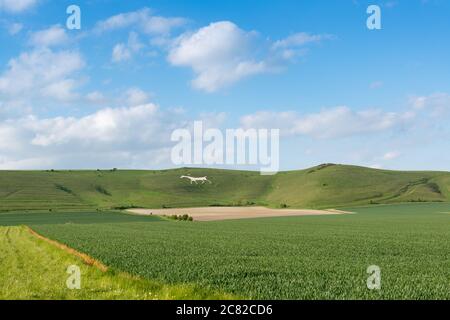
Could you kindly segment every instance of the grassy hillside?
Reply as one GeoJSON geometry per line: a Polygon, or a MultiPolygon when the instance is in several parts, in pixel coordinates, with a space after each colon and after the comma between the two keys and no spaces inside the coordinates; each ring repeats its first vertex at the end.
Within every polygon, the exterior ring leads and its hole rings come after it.
{"type": "Polygon", "coordinates": [[[271,204],[284,203],[293,207],[315,207],[319,208],[330,207],[336,207],[348,205],[382,204],[406,202],[435,202],[448,201],[450,197],[449,191],[450,181],[450,174],[441,172],[406,172],[370,169],[362,167],[337,165],[322,165],[308,170],[280,173],[274,178],[272,191],[266,196],[266,201],[271,204]]]}
{"type": "Polygon", "coordinates": [[[406,172],[379,170],[360,167],[337,165],[323,165],[306,170],[283,172],[273,176],[262,176],[257,172],[204,169],[179,169],[160,171],[133,171],[113,170],[91,171],[0,171],[0,211],[17,210],[47,210],[109,208],[134,206],[151,208],[226,205],[262,205],[274,207],[320,208],[367,204],[426,201],[450,201],[450,172],[406,172]],[[188,175],[197,176],[208,176],[213,184],[196,185],[180,179],[180,175],[188,175]]]}

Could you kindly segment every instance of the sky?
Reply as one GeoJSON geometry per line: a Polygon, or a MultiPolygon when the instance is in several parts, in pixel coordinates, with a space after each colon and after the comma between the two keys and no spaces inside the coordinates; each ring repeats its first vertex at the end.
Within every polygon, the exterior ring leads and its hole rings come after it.
{"type": "MultiPolygon", "coordinates": [[[[144,1],[96,0],[75,1],[55,0],[0,0],[0,169],[84,169],[107,168],[157,169],[173,167],[171,133],[178,128],[190,128],[194,121],[202,120],[208,128],[255,128],[280,129],[280,170],[300,169],[324,163],[338,163],[397,170],[450,170],[450,37],[450,0],[385,0],[381,1],[343,0],[245,0],[239,1],[197,0],[144,1]],[[381,10],[381,30],[371,30],[366,26],[368,5],[378,5],[381,10]],[[81,9],[81,29],[67,29],[67,8],[75,4],[81,9]]],[[[245,166],[230,166],[237,169],[253,169],[245,166]]]]}

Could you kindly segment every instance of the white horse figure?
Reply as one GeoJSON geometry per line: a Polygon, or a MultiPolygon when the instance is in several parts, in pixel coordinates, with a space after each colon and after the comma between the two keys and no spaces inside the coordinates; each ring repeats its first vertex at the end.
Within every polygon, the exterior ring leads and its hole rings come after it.
{"type": "Polygon", "coordinates": [[[189,179],[191,184],[194,182],[196,183],[194,184],[198,184],[198,182],[202,182],[202,184],[206,183],[207,182],[211,184],[212,182],[207,179],[207,176],[203,177],[197,177],[185,176],[181,176],[180,179],[187,178],[185,179],[189,179]]]}

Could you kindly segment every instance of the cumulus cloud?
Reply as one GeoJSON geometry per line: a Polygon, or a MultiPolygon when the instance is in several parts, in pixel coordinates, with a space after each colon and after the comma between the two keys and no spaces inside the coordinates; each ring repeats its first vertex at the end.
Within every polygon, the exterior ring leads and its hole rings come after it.
{"type": "Polygon", "coordinates": [[[216,91],[220,87],[226,86],[246,77],[267,71],[268,67],[264,61],[253,60],[250,56],[253,33],[243,31],[234,24],[226,21],[211,24],[198,30],[193,33],[187,33],[182,35],[176,39],[168,55],[168,61],[175,66],[184,66],[191,67],[196,74],[196,78],[192,81],[192,85],[196,88],[210,92],[216,91]]]}
{"type": "Polygon", "coordinates": [[[306,44],[319,42],[330,37],[325,35],[315,35],[304,33],[295,34],[287,38],[268,44],[257,40],[257,33],[252,31],[246,32],[230,21],[220,21],[201,28],[193,32],[184,33],[173,41],[168,54],[168,61],[175,66],[191,67],[195,74],[195,78],[191,81],[194,88],[209,92],[213,92],[219,89],[230,85],[242,79],[255,75],[275,71],[279,69],[280,60],[289,60],[300,54],[306,44]],[[255,52],[261,52],[259,58],[255,52]]]}
{"type": "Polygon", "coordinates": [[[62,45],[68,41],[68,37],[66,32],[64,28],[59,25],[54,25],[49,28],[32,33],[29,42],[31,45],[39,47],[48,47],[58,45],[62,45]]]}
{"type": "Polygon", "coordinates": [[[147,103],[150,97],[149,94],[138,88],[131,88],[126,91],[125,96],[125,100],[126,104],[130,106],[142,104],[147,103]]]}
{"type": "Polygon", "coordinates": [[[131,31],[128,38],[128,44],[122,43],[116,44],[113,49],[112,54],[112,62],[120,62],[130,60],[134,54],[139,52],[144,46],[140,41],[137,33],[131,31]]]}
{"type": "Polygon", "coordinates": [[[77,80],[73,76],[84,67],[85,63],[79,52],[67,51],[63,51],[55,52],[48,48],[36,48],[29,52],[24,52],[17,57],[12,59],[8,62],[7,69],[0,76],[0,93],[6,101],[11,100],[15,100],[32,99],[38,97],[44,97],[59,100],[66,100],[73,96],[72,90],[76,87],[77,80]]]}
{"type": "Polygon", "coordinates": [[[150,104],[126,108],[119,108],[115,109],[109,108],[103,109],[93,114],[80,118],[67,118],[61,117],[49,119],[39,120],[35,118],[30,118],[23,121],[24,127],[33,130],[34,136],[31,141],[31,145],[42,146],[59,145],[71,143],[80,143],[85,146],[107,143],[115,143],[119,144],[124,141],[129,141],[130,135],[134,135],[133,138],[146,143],[155,142],[153,135],[155,132],[153,126],[144,125],[149,118],[154,118],[158,117],[158,109],[156,105],[150,104]]]}
{"type": "Polygon", "coordinates": [[[107,98],[101,92],[97,91],[93,91],[89,93],[85,97],[88,102],[96,104],[101,104],[107,101],[107,98]]]}
{"type": "MultiPolygon", "coordinates": [[[[286,38],[274,42],[257,40],[257,33],[253,31],[248,32],[229,21],[223,21],[215,22],[194,31],[186,32],[174,38],[170,34],[175,29],[186,25],[187,20],[183,18],[168,18],[154,15],[150,9],[144,8],[136,11],[119,14],[98,22],[93,30],[98,34],[109,31],[132,28],[134,32],[144,33],[150,36],[149,44],[167,51],[167,61],[174,66],[191,68],[194,72],[195,76],[191,83],[194,88],[208,92],[214,92],[221,88],[226,87],[251,76],[280,70],[280,64],[285,63],[306,52],[305,46],[332,38],[332,35],[321,35],[306,33],[299,33],[293,34],[286,38]]],[[[127,43],[117,43],[112,50],[112,62],[122,62],[132,59],[134,54],[142,49],[143,45],[137,39],[137,33],[133,36],[139,46],[133,46],[130,36],[127,43]]]]}
{"type": "Polygon", "coordinates": [[[0,0],[0,11],[6,11],[12,13],[19,13],[29,9],[35,5],[37,4],[38,0],[0,0]]]}
{"type": "Polygon", "coordinates": [[[151,10],[148,8],[144,8],[139,10],[131,12],[118,14],[119,15],[112,16],[105,20],[99,21],[94,28],[95,32],[99,33],[131,27],[135,27],[142,32],[152,35],[167,35],[174,29],[182,26],[187,23],[187,19],[176,17],[165,17],[153,15],[151,10]]]}
{"type": "Polygon", "coordinates": [[[65,101],[65,102],[73,100],[79,96],[74,91],[77,86],[77,82],[73,79],[64,79],[56,82],[53,82],[42,88],[41,93],[43,97],[51,98],[55,99],[59,101],[65,101]]]}
{"type": "Polygon", "coordinates": [[[242,117],[241,124],[247,128],[280,128],[282,133],[286,135],[301,135],[308,136],[320,139],[329,139],[369,133],[374,133],[402,127],[410,121],[414,116],[412,113],[406,112],[402,113],[390,112],[386,112],[374,109],[370,109],[359,111],[354,111],[345,106],[328,109],[315,113],[301,115],[295,112],[260,112],[242,117]]]}
{"type": "Polygon", "coordinates": [[[169,161],[171,144],[170,137],[173,130],[184,126],[185,122],[181,113],[177,112],[163,111],[156,105],[150,103],[136,106],[117,108],[105,108],[91,114],[81,117],[65,117],[43,118],[32,116],[0,122],[0,168],[5,169],[48,168],[51,164],[58,168],[82,167],[86,168],[105,167],[109,166],[143,168],[158,164],[162,161],[169,161]]]}

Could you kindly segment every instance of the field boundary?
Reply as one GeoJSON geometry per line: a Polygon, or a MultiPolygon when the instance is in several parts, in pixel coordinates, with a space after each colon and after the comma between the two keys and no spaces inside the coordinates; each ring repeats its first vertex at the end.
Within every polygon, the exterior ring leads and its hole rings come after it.
{"type": "Polygon", "coordinates": [[[66,252],[79,258],[87,265],[95,267],[101,271],[106,272],[108,271],[108,267],[97,260],[84,253],[78,251],[66,245],[54,240],[48,238],[38,233],[28,226],[25,226],[28,231],[35,237],[44,241],[56,247],[65,251],[66,252]]]}

